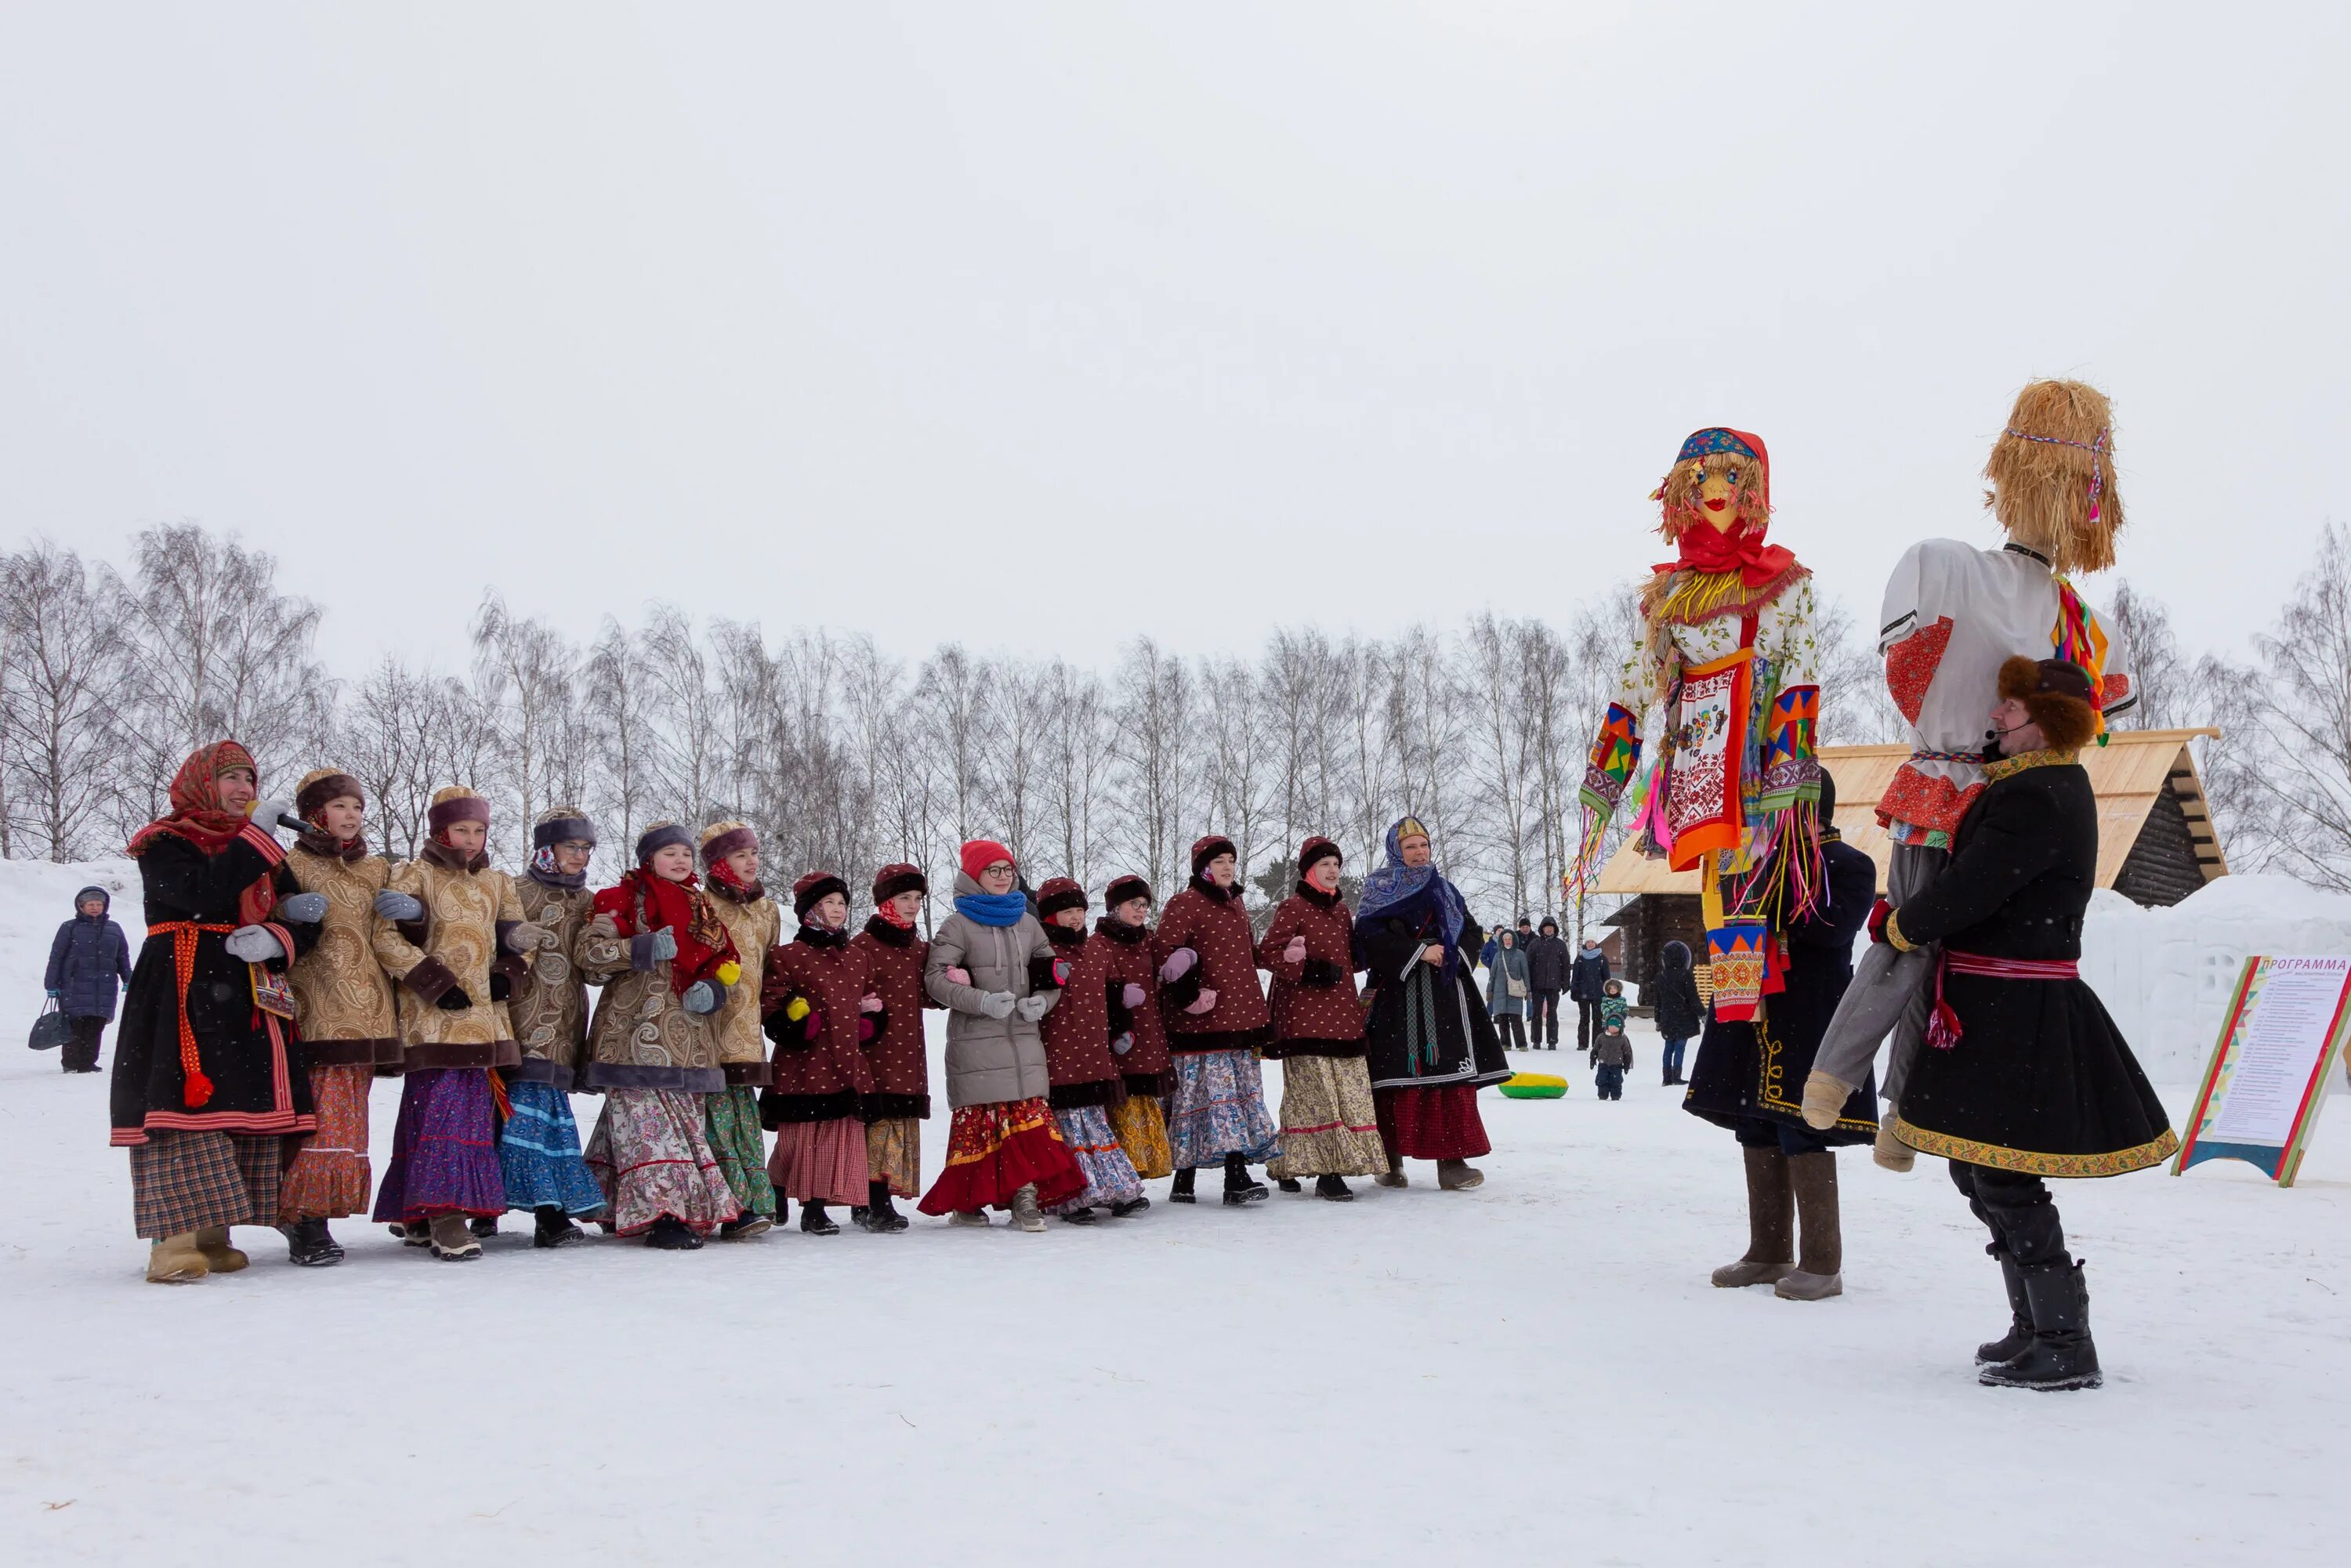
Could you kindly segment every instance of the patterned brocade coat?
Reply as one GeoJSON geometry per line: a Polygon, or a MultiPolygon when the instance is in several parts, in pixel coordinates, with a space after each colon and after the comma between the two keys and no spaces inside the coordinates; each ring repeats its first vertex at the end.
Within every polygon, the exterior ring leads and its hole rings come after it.
{"type": "Polygon", "coordinates": [[[303,892],[323,894],[329,904],[315,946],[292,966],[288,976],[296,1008],[296,1028],[311,1067],[365,1065],[397,1069],[404,1059],[404,1051],[392,985],[377,955],[373,898],[386,887],[392,866],[383,857],[370,854],[354,861],[315,853],[298,844],[285,862],[303,892]]]}
{"type": "Polygon", "coordinates": [[[718,916],[733,941],[742,970],[718,1011],[711,1016],[720,1065],[726,1082],[764,1088],[773,1081],[767,1042],[761,1028],[761,991],[768,956],[780,937],[781,911],[773,899],[757,891],[747,898],[715,876],[705,886],[718,916]]]}
{"type": "Polygon", "coordinates": [[[526,919],[543,932],[538,947],[524,956],[528,968],[516,983],[507,1008],[523,1061],[508,1077],[516,1081],[549,1082],[559,1091],[569,1092],[582,1063],[586,1035],[587,998],[581,954],[592,912],[592,894],[586,889],[549,886],[526,873],[515,884],[526,919]]]}
{"type": "Polygon", "coordinates": [[[659,960],[642,969],[632,967],[632,941],[617,936],[608,917],[591,916],[580,951],[586,979],[602,988],[589,1028],[588,1060],[580,1086],[593,1091],[649,1089],[693,1092],[716,1092],[726,1085],[719,1062],[717,1037],[707,1018],[687,1012],[672,982],[672,960],[659,960]]]}
{"type": "Polygon", "coordinates": [[[455,863],[455,857],[432,843],[422,858],[393,867],[387,880],[388,890],[410,894],[424,904],[426,914],[423,922],[375,922],[374,948],[380,962],[401,984],[400,1023],[407,1070],[513,1067],[521,1061],[506,1002],[492,991],[494,971],[508,986],[523,966],[505,956],[503,936],[524,918],[513,881],[507,873],[479,863],[472,869],[455,863]],[[452,1011],[437,1005],[453,988],[463,989],[471,1005],[452,1011]]]}

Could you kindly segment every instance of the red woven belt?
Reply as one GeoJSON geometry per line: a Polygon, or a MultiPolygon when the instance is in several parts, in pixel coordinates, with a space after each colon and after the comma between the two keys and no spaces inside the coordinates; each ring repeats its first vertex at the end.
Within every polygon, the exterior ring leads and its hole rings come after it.
{"type": "Polygon", "coordinates": [[[1946,946],[1941,950],[1936,975],[1935,1002],[1925,1030],[1927,1044],[1938,1050],[1954,1049],[1963,1033],[1958,1016],[1945,999],[1943,992],[1945,976],[1953,973],[1985,977],[2043,982],[2078,979],[2078,963],[2069,960],[2037,960],[1997,957],[1956,951],[1946,946]]]}

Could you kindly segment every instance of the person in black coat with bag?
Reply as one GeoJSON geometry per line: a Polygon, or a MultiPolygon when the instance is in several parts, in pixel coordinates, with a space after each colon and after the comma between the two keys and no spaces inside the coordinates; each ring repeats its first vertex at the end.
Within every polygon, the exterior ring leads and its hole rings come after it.
{"type": "Polygon", "coordinates": [[[2097,997],[2077,976],[2083,917],[2096,881],[2097,813],[2093,789],[2075,755],[2097,731],[2096,686],[2077,664],[2018,655],[2002,665],[1991,736],[2001,758],[1986,767],[1988,786],[1959,823],[1949,865],[1933,885],[1873,923],[1874,935],[1904,952],[1937,941],[1943,945],[1925,1039],[1891,1124],[1894,1136],[1911,1148],[1948,1158],[1951,1178],[1991,1233],[2012,1311],[2009,1333],[1976,1352],[1980,1383],[2046,1390],[2096,1387],[2103,1379],[2087,1322],[2082,1265],[2071,1257],[2044,1178],[2106,1177],[2158,1166],[2179,1148],[2166,1112],[2097,997]]]}
{"type": "Polygon", "coordinates": [[[1559,1004],[1569,980],[1572,959],[1564,942],[1559,937],[1557,921],[1546,915],[1534,940],[1526,944],[1531,1007],[1528,1028],[1530,1048],[1556,1050],[1559,1037],[1559,1004]]]}
{"type": "Polygon", "coordinates": [[[54,938],[45,977],[46,992],[69,1023],[71,1033],[61,1052],[61,1069],[68,1073],[97,1073],[102,1032],[115,1014],[119,984],[128,984],[131,975],[127,939],[119,924],[110,918],[110,894],[103,888],[91,884],[76,894],[76,916],[61,925],[54,938]]]}
{"type": "Polygon", "coordinates": [[[1604,986],[1611,977],[1610,966],[1598,938],[1586,938],[1569,972],[1568,996],[1578,1004],[1578,1050],[1588,1050],[1601,1028],[1601,1008],[1604,986]]]}

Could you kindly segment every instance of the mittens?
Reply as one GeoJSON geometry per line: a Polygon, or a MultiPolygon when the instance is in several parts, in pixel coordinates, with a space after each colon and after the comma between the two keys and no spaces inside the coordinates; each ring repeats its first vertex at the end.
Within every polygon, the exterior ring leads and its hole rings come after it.
{"type": "Polygon", "coordinates": [[[1331,960],[1320,958],[1306,959],[1301,967],[1301,982],[1307,985],[1321,987],[1335,986],[1341,983],[1345,973],[1339,965],[1331,960]]]}
{"type": "Polygon", "coordinates": [[[1303,935],[1293,936],[1282,951],[1282,959],[1286,964],[1301,964],[1307,956],[1307,944],[1303,935]]]}
{"type": "Polygon", "coordinates": [[[1159,977],[1164,984],[1176,982],[1194,967],[1197,961],[1197,953],[1188,946],[1176,949],[1160,967],[1159,977]]]}
{"type": "Polygon", "coordinates": [[[292,801],[277,799],[258,799],[250,806],[248,812],[249,821],[274,835],[283,831],[279,818],[297,816],[292,801]]]}
{"type": "Polygon", "coordinates": [[[440,1010],[450,1011],[459,1011],[467,1010],[474,1005],[471,998],[462,987],[453,985],[443,992],[435,1004],[440,1010]]]}
{"type": "Polygon", "coordinates": [[[631,967],[637,971],[650,970],[659,962],[674,959],[677,951],[676,936],[673,931],[664,928],[633,936],[631,940],[631,967]]]}
{"type": "Polygon", "coordinates": [[[1885,927],[1894,910],[1888,900],[1881,894],[1875,903],[1867,919],[1867,928],[1870,939],[1874,943],[1884,943],[1887,941],[1885,927]]]}
{"type": "Polygon", "coordinates": [[[1121,998],[1123,1006],[1130,1009],[1140,1008],[1147,998],[1144,987],[1131,982],[1125,984],[1121,994],[1121,998]]]}
{"type": "Polygon", "coordinates": [[[329,911],[329,901],[324,894],[307,892],[286,897],[278,902],[277,912],[283,920],[293,923],[310,924],[323,920],[329,911]]]}
{"type": "Polygon", "coordinates": [[[1834,1127],[1854,1087],[1815,1069],[1808,1074],[1802,1092],[1801,1106],[1802,1120],[1812,1129],[1823,1131],[1834,1127]]]}
{"type": "Polygon", "coordinates": [[[1032,995],[1018,998],[1017,1009],[1023,1021],[1034,1023],[1041,1019],[1050,1005],[1050,998],[1032,995]]]}
{"type": "Polygon", "coordinates": [[[865,1014],[878,1013],[883,1010],[884,1003],[879,996],[872,993],[867,993],[861,998],[860,1011],[865,1014]]]}
{"type": "Polygon", "coordinates": [[[1009,1017],[1014,1010],[1018,998],[1008,991],[985,993],[980,999],[980,1010],[988,1018],[1000,1020],[1009,1017]]]}
{"type": "Polygon", "coordinates": [[[970,987],[972,983],[971,977],[967,970],[960,967],[948,967],[943,972],[945,977],[952,984],[962,987],[970,987]]]}
{"type": "Polygon", "coordinates": [[[372,911],[379,916],[396,923],[419,921],[425,917],[425,909],[421,901],[407,894],[387,889],[377,894],[372,902],[372,911]]]}
{"type": "MultiPolygon", "coordinates": [[[[528,921],[516,924],[506,932],[503,941],[508,952],[517,954],[528,954],[536,950],[545,936],[544,929],[528,921]]],[[[669,937],[674,947],[675,939],[671,933],[664,931],[658,934],[669,937]]]]}
{"type": "Polygon", "coordinates": [[[1213,1010],[1216,1005],[1217,991],[1203,987],[1196,1000],[1183,1009],[1186,1013],[1196,1016],[1204,1015],[1213,1010]]]}
{"type": "Polygon", "coordinates": [[[247,925],[237,928],[225,938],[225,946],[230,955],[249,963],[263,963],[282,956],[284,950],[278,938],[265,927],[256,925],[247,925]]]}
{"type": "Polygon", "coordinates": [[[1123,1032],[1109,1041],[1109,1048],[1113,1055],[1123,1056],[1133,1050],[1134,1043],[1133,1032],[1123,1032]]]}
{"type": "Polygon", "coordinates": [[[706,1015],[717,1009],[723,999],[723,992],[709,979],[695,981],[681,996],[682,1005],[687,1012],[698,1015],[706,1015]]]}

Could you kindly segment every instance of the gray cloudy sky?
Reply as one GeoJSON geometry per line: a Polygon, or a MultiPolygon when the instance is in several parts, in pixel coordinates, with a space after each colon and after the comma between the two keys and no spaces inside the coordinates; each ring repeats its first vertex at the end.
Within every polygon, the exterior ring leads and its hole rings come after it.
{"type": "Polygon", "coordinates": [[[1776,531],[1868,622],[1893,558],[1919,536],[1991,537],[1976,474],[2018,384],[2037,373],[2090,378],[2116,402],[2128,574],[2172,604],[2193,644],[2234,644],[2263,620],[2324,520],[2345,516],[2350,28],[2345,6],[1315,5],[135,6],[56,3],[0,9],[0,542],[43,534],[115,556],[138,527],[188,516],[277,552],[287,585],[327,604],[324,653],[347,671],[392,648],[458,666],[464,625],[486,583],[580,635],[663,597],[706,613],[866,630],[905,654],[944,637],[1098,663],[1138,630],[1189,652],[1253,648],[1276,621],[1381,632],[1474,611],[1550,615],[1659,556],[1645,498],[1688,429],[1725,422],[1763,434],[1775,459],[1776,531]]]}

